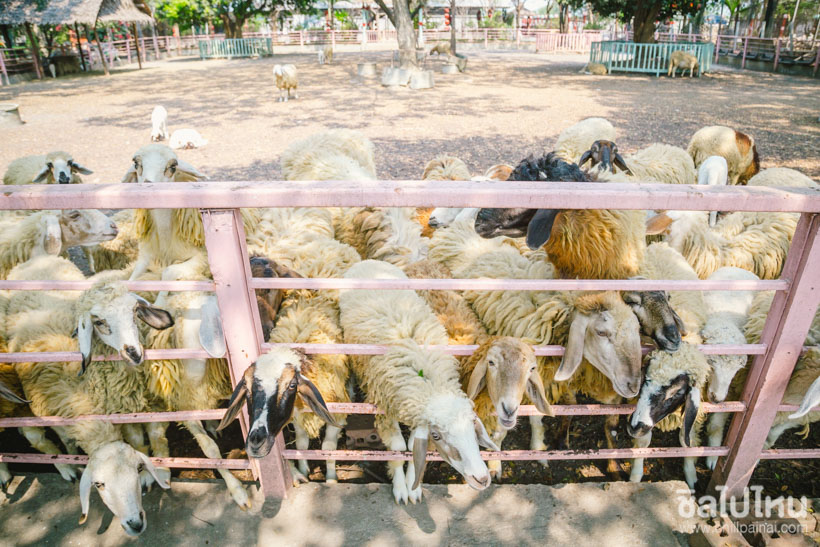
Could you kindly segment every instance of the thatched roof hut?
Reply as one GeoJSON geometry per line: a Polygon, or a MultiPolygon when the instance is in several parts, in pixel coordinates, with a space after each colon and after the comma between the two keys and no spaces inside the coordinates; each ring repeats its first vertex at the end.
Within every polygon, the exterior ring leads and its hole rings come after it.
{"type": "Polygon", "coordinates": [[[151,9],[145,0],[0,0],[0,24],[18,25],[26,23],[39,24],[93,24],[98,21],[152,22],[151,9]]]}

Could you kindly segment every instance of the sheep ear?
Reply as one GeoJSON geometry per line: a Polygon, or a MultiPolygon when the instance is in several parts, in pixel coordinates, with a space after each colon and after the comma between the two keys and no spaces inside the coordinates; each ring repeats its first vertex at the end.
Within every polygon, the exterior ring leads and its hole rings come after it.
{"type": "Polygon", "coordinates": [[[88,314],[83,314],[78,321],[77,332],[77,337],[80,351],[82,358],[80,376],[84,373],[91,361],[91,350],[92,344],[93,328],[90,315],[88,314]]]}
{"type": "Polygon", "coordinates": [[[647,220],[646,225],[646,235],[656,235],[664,233],[674,220],[664,212],[663,212],[647,220]]]}
{"type": "Polygon", "coordinates": [[[619,153],[615,153],[614,158],[614,165],[623,171],[628,175],[633,176],[632,172],[626,164],[623,158],[619,153]]]}
{"type": "Polygon", "coordinates": [[[62,249],[62,233],[59,218],[52,215],[48,215],[44,217],[45,227],[44,241],[43,242],[45,252],[50,255],[56,255],[60,253],[62,249]]]}
{"type": "Polygon", "coordinates": [[[228,407],[216,430],[217,431],[221,431],[236,419],[243,405],[246,401],[248,390],[245,377],[243,377],[237,384],[231,396],[228,407]]]}
{"type": "Polygon", "coordinates": [[[329,424],[335,427],[342,427],[333,418],[321,394],[314,384],[307,378],[299,374],[298,377],[298,393],[301,399],[322,419],[329,424]]]}
{"type": "Polygon", "coordinates": [[[591,159],[592,155],[592,154],[591,150],[588,150],[584,152],[579,160],[577,165],[580,167],[581,166],[589,160],[591,159]]]}
{"type": "Polygon", "coordinates": [[[701,400],[700,395],[700,390],[696,387],[690,385],[686,398],[683,416],[683,424],[680,431],[680,441],[682,446],[687,447],[691,446],[691,435],[698,413],[701,400]]]}
{"type": "Polygon", "coordinates": [[[585,337],[587,328],[591,320],[590,316],[577,311],[570,326],[565,352],[560,365],[554,376],[554,381],[564,381],[569,379],[581,364],[583,355],[585,337]]]}
{"type": "Polygon", "coordinates": [[[224,356],[227,351],[219,309],[216,300],[215,296],[210,296],[201,307],[201,319],[199,331],[200,344],[212,358],[220,358],[224,356]]]}
{"type": "Polygon", "coordinates": [[[820,404],[820,377],[818,377],[811,385],[805,395],[798,410],[787,417],[790,419],[797,419],[809,413],[812,409],[814,407],[820,404]]]}
{"type": "Polygon", "coordinates": [[[71,168],[72,172],[76,172],[84,175],[88,175],[93,174],[93,171],[83,166],[82,165],[72,161],[71,166],[71,168]]]}
{"type": "Polygon", "coordinates": [[[15,392],[4,383],[0,381],[0,397],[12,402],[20,404],[26,404],[32,402],[18,396],[15,392]]]}
{"type": "Polygon", "coordinates": [[[555,415],[547,399],[543,382],[537,367],[532,373],[531,373],[526,386],[526,393],[536,408],[543,414],[551,417],[555,415]]]}
{"type": "Polygon", "coordinates": [[[533,250],[537,250],[549,240],[554,222],[560,210],[549,209],[551,210],[538,210],[528,224],[526,236],[526,243],[529,248],[533,250]]]}
{"type": "Polygon", "coordinates": [[[81,504],[81,516],[78,524],[83,525],[87,520],[90,502],[91,476],[93,463],[89,463],[85,468],[80,479],[79,491],[81,504]]]}
{"type": "Polygon", "coordinates": [[[710,211],[709,214],[709,225],[710,227],[714,227],[716,223],[718,211],[710,211]]]}
{"type": "Polygon", "coordinates": [[[51,169],[48,165],[45,165],[41,171],[36,174],[32,180],[32,183],[37,184],[44,182],[46,180],[51,169]]]}
{"type": "Polygon", "coordinates": [[[476,416],[474,419],[474,426],[478,444],[483,447],[495,451],[499,451],[500,449],[492,440],[488,434],[481,420],[476,416]]]}
{"type": "MultiPolygon", "coordinates": [[[[421,484],[426,467],[426,457],[428,445],[428,437],[426,434],[422,436],[418,436],[419,431],[416,431],[416,437],[415,435],[412,450],[413,462],[415,478],[412,488],[415,490],[421,484]]],[[[423,428],[423,433],[426,433],[426,428],[423,428]]]]}
{"type": "Polygon", "coordinates": [[[158,476],[157,471],[155,467],[146,454],[143,453],[138,450],[134,449],[134,451],[142,461],[144,464],[145,468],[151,475],[159,486],[164,489],[169,489],[170,485],[158,476]]]}
{"type": "MultiPolygon", "coordinates": [[[[680,332],[681,336],[687,336],[688,332],[683,321],[680,317],[675,310],[670,307],[673,317],[675,324],[680,332]]],[[[667,299],[668,301],[668,296],[667,299]]]]}
{"type": "Polygon", "coordinates": [[[130,167],[126,172],[121,181],[123,183],[134,183],[138,182],[138,177],[136,167],[133,163],[130,167]]]}
{"type": "Polygon", "coordinates": [[[294,270],[287,267],[276,262],[273,262],[274,271],[278,277],[283,278],[303,278],[303,276],[299,273],[294,270]]]}
{"type": "Polygon", "coordinates": [[[151,327],[158,330],[163,330],[169,328],[174,325],[174,320],[170,313],[163,309],[153,306],[146,300],[138,295],[133,295],[137,297],[138,304],[136,309],[137,317],[151,327]]]}
{"type": "Polygon", "coordinates": [[[481,391],[486,385],[486,375],[488,367],[488,360],[486,354],[475,366],[470,376],[467,389],[467,395],[469,399],[474,400],[481,391]]]}
{"type": "Polygon", "coordinates": [[[177,168],[174,174],[174,182],[194,182],[208,178],[187,162],[182,160],[178,160],[177,168]]]}

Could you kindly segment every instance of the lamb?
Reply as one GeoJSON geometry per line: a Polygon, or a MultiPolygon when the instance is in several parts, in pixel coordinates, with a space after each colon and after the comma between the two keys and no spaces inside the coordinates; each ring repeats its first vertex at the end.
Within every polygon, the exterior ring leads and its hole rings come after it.
{"type": "MultiPolygon", "coordinates": [[[[472,488],[482,490],[490,484],[491,478],[480,455],[479,444],[498,451],[473,409],[472,404],[460,388],[458,366],[455,358],[439,352],[423,350],[420,345],[447,344],[447,334],[426,303],[414,291],[367,291],[345,290],[340,295],[341,322],[346,343],[389,343],[391,347],[385,355],[367,356],[354,356],[352,363],[367,400],[378,405],[386,413],[376,417],[376,427],[380,436],[391,450],[407,450],[407,445],[398,424],[403,423],[412,429],[413,466],[409,466],[405,476],[402,462],[388,462],[388,469],[393,482],[393,495],[397,503],[416,502],[422,498],[420,486],[424,469],[428,438],[432,439],[440,455],[463,476],[472,488]]],[[[385,262],[366,260],[355,265],[345,273],[345,278],[387,278],[400,279],[406,277],[398,267],[385,262]]]]}
{"type": "Polygon", "coordinates": [[[729,181],[731,185],[743,184],[760,171],[760,162],[757,149],[752,137],[740,132],[724,126],[707,126],[697,131],[688,144],[687,152],[692,156],[696,169],[709,157],[716,155],[724,157],[728,164],[729,181]]]}
{"type": "Polygon", "coordinates": [[[589,149],[596,140],[616,141],[616,130],[608,120],[598,117],[592,117],[583,120],[562,131],[557,140],[553,149],[560,159],[571,163],[578,162],[583,154],[589,149]]]}
{"type": "Polygon", "coordinates": [[[89,175],[94,172],[75,161],[70,153],[60,151],[54,151],[47,154],[27,156],[13,160],[9,165],[3,177],[3,183],[7,185],[46,184],[78,184],[83,182],[80,175],[89,175]]]}
{"type": "Polygon", "coordinates": [[[326,45],[323,49],[318,51],[318,63],[323,66],[325,63],[330,64],[332,63],[334,53],[331,45],[326,45]]]}
{"type": "Polygon", "coordinates": [[[167,111],[162,105],[156,105],[153,110],[151,117],[152,123],[151,142],[159,142],[168,138],[167,119],[167,111]]]}
{"type": "Polygon", "coordinates": [[[700,75],[699,63],[697,57],[687,52],[680,50],[678,50],[671,53],[667,76],[674,77],[679,66],[682,70],[682,74],[685,75],[685,71],[688,67],[690,71],[690,79],[694,70],[698,70],[700,75]]]}
{"type": "MultiPolygon", "coordinates": [[[[675,354],[656,349],[649,354],[645,377],[635,409],[630,416],[627,431],[634,438],[636,447],[645,448],[650,445],[654,426],[663,431],[680,430],[680,442],[683,447],[700,446],[700,434],[707,415],[700,410],[700,404],[705,392],[708,379],[711,370],[705,356],[693,346],[685,342],[675,354]]],[[[696,483],[695,457],[684,457],[684,478],[691,489],[696,483]]],[[[630,481],[639,483],[643,476],[643,458],[633,459],[630,481]]]]}
{"type": "MultiPolygon", "coordinates": [[[[728,185],[728,165],[725,159],[721,156],[710,156],[702,163],[698,169],[698,185],[728,185]]],[[[709,226],[714,227],[717,220],[717,211],[710,211],[709,218],[709,226]]]]}
{"type": "Polygon", "coordinates": [[[448,55],[448,56],[452,55],[451,49],[451,45],[449,41],[444,42],[440,42],[433,46],[427,55],[431,55],[435,52],[437,56],[444,55],[448,55]]]}
{"type": "MultiPolygon", "coordinates": [[[[527,247],[538,250],[543,245],[549,260],[555,267],[559,277],[589,279],[621,279],[637,275],[646,245],[645,240],[644,213],[640,211],[608,210],[574,210],[482,209],[476,217],[475,230],[481,237],[490,238],[502,235],[513,237],[526,236],[527,247]]],[[[511,175],[510,180],[529,180],[586,182],[590,178],[576,165],[562,161],[555,152],[537,159],[531,157],[522,161],[511,175]]]]}
{"type": "Polygon", "coordinates": [[[110,240],[117,236],[117,225],[102,213],[96,210],[72,210],[59,211],[39,211],[17,219],[6,219],[0,223],[0,278],[4,278],[15,265],[23,263],[33,257],[43,255],[57,255],[76,245],[89,245],[110,240]]]}
{"type": "Polygon", "coordinates": [[[607,171],[614,173],[614,165],[622,170],[632,179],[642,182],[651,182],[671,184],[694,184],[696,175],[694,164],[688,153],[684,149],[664,144],[656,143],[625,157],[621,157],[614,142],[600,140],[595,142],[587,152],[583,155],[578,163],[582,165],[590,158],[592,166],[598,165],[599,173],[596,178],[600,181],[614,181],[620,182],[624,179],[610,176],[607,171]]]}
{"type": "Polygon", "coordinates": [[[287,102],[291,97],[291,91],[293,91],[293,99],[299,98],[295,90],[298,88],[298,76],[296,67],[292,64],[284,64],[286,65],[276,64],[273,69],[273,73],[276,87],[280,90],[279,102],[287,102]]]}
{"type": "Polygon", "coordinates": [[[188,128],[175,130],[172,134],[169,141],[169,146],[173,149],[192,149],[204,147],[208,142],[208,140],[202,137],[200,133],[194,129],[188,128]]]}

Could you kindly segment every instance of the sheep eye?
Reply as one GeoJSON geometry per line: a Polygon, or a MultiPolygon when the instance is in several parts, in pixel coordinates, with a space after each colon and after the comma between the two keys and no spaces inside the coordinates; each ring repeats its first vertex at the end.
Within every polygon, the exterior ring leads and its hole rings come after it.
{"type": "Polygon", "coordinates": [[[431,433],[431,436],[434,441],[439,441],[441,440],[441,436],[437,431],[436,433],[435,431],[431,433]]]}
{"type": "Polygon", "coordinates": [[[49,163],[48,161],[47,166],[49,169],[53,169],[53,165],[50,161],[49,163]]]}
{"type": "Polygon", "coordinates": [[[496,366],[495,362],[493,360],[489,360],[489,363],[488,361],[489,366],[494,367],[496,366]]]}
{"type": "Polygon", "coordinates": [[[144,464],[140,463],[137,467],[137,471],[140,472],[142,472],[144,469],[144,464]]]}
{"type": "Polygon", "coordinates": [[[168,170],[172,173],[174,173],[176,171],[178,164],[178,162],[174,160],[175,161],[170,162],[168,166],[168,170]]]}
{"type": "Polygon", "coordinates": [[[74,211],[69,214],[69,218],[72,220],[77,220],[79,217],[80,219],[80,214],[78,211],[74,211]]]}
{"type": "Polygon", "coordinates": [[[596,334],[601,337],[606,337],[608,336],[608,332],[603,330],[598,330],[597,329],[596,334]]]}
{"type": "Polygon", "coordinates": [[[292,380],[289,386],[289,389],[292,389],[290,390],[296,389],[298,383],[297,380],[292,380]]]}
{"type": "Polygon", "coordinates": [[[100,482],[94,482],[94,486],[99,490],[105,489],[104,488],[104,483],[100,482]]]}
{"type": "Polygon", "coordinates": [[[94,325],[98,327],[101,327],[105,325],[105,321],[100,319],[98,319],[94,321],[94,325]]]}

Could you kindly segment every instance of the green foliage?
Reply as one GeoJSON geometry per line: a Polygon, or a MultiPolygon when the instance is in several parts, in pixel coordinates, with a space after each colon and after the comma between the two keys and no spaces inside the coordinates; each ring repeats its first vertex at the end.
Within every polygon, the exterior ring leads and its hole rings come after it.
{"type": "MultiPolygon", "coordinates": [[[[666,20],[678,15],[695,15],[707,0],[593,0],[589,2],[594,11],[602,16],[613,16],[622,21],[628,21],[633,18],[641,5],[660,5],[658,20],[666,20]]],[[[739,0],[724,0],[728,2],[739,2],[739,0]]]]}
{"type": "Polygon", "coordinates": [[[159,20],[163,20],[171,25],[178,24],[181,30],[187,30],[195,26],[202,26],[215,15],[215,11],[207,0],[159,0],[154,7],[154,11],[155,17],[159,20]]]}
{"type": "Polygon", "coordinates": [[[341,23],[341,30],[357,30],[357,25],[350,16],[348,12],[344,11],[334,11],[334,18],[341,23]]]}
{"type": "Polygon", "coordinates": [[[482,28],[495,28],[512,27],[513,23],[514,17],[510,18],[509,17],[505,18],[501,10],[496,9],[493,13],[492,17],[483,17],[479,25],[482,28]]]}

